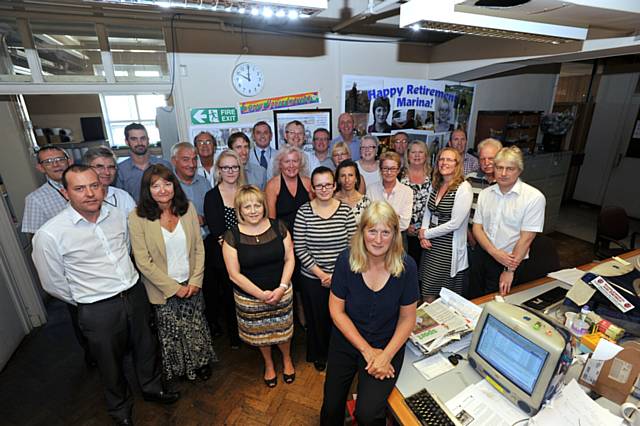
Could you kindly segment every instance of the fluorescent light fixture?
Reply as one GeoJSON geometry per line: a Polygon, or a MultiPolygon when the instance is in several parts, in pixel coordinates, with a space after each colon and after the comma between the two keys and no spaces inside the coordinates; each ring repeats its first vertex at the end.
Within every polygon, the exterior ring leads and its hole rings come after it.
{"type": "Polygon", "coordinates": [[[275,14],[276,17],[281,18],[285,17],[285,11],[282,9],[278,9],[275,14]]]}
{"type": "Polygon", "coordinates": [[[272,9],[269,7],[264,7],[262,13],[262,15],[266,18],[271,18],[273,15],[274,14],[272,9]]]}
{"type": "Polygon", "coordinates": [[[435,2],[426,2],[422,0],[412,0],[401,5],[400,22],[400,27],[407,27],[417,24],[422,28],[435,31],[482,36],[514,39],[557,44],[563,42],[577,40],[586,40],[588,29],[584,28],[557,25],[490,16],[472,13],[454,11],[456,0],[439,0],[435,2]]]}
{"type": "Polygon", "coordinates": [[[155,4],[158,6],[164,8],[170,8],[171,6],[171,1],[160,1],[155,4]]]}
{"type": "Polygon", "coordinates": [[[412,30],[417,31],[419,31],[421,28],[422,27],[418,24],[414,24],[411,26],[412,30]]]}
{"type": "Polygon", "coordinates": [[[259,9],[255,7],[254,6],[251,10],[251,15],[254,16],[258,16],[259,14],[259,9]]]}
{"type": "Polygon", "coordinates": [[[252,0],[257,4],[264,4],[284,6],[295,7],[307,8],[320,9],[327,9],[328,5],[328,0],[252,0]]]}
{"type": "Polygon", "coordinates": [[[287,16],[290,20],[294,20],[298,18],[299,16],[299,14],[297,10],[291,9],[290,11],[289,9],[287,16]]]}
{"type": "Polygon", "coordinates": [[[246,10],[244,6],[243,8],[242,6],[238,8],[238,13],[241,14],[245,14],[246,10]]]}

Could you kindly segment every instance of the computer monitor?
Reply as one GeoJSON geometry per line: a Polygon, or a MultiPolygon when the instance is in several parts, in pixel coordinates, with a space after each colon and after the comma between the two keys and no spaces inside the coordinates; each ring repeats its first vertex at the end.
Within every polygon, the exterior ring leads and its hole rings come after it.
{"type": "Polygon", "coordinates": [[[567,335],[550,323],[533,313],[520,307],[506,303],[490,302],[485,305],[474,332],[468,356],[470,365],[474,368],[507,398],[528,414],[533,415],[538,411],[544,401],[551,397],[570,363],[571,351],[567,335]]]}

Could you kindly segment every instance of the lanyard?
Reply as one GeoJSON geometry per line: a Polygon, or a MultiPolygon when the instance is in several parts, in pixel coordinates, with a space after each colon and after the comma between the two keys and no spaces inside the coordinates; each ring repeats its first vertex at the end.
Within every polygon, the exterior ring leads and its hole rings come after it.
{"type": "Polygon", "coordinates": [[[67,199],[59,189],[55,186],[48,180],[47,181],[48,185],[52,187],[65,201],[69,201],[67,199]]]}

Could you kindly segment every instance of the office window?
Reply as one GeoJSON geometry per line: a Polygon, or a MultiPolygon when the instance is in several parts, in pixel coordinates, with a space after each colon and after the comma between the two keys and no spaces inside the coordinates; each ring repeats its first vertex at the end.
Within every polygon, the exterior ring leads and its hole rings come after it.
{"type": "Polygon", "coordinates": [[[60,80],[60,78],[46,78],[50,76],[64,76],[68,79],[81,76],[83,80],[100,80],[102,62],[97,35],[94,24],[86,23],[75,23],[71,25],[65,25],[44,21],[31,20],[30,25],[35,45],[41,64],[45,80],[60,80]]]}
{"type": "Polygon", "coordinates": [[[129,124],[133,122],[141,123],[146,127],[149,138],[150,144],[154,144],[160,141],[160,136],[155,124],[156,114],[156,108],[166,106],[165,97],[162,95],[104,95],[101,97],[106,119],[110,142],[112,146],[122,146],[126,145],[124,135],[124,128],[129,124]]]}
{"type": "Polygon", "coordinates": [[[158,28],[131,27],[114,25],[107,25],[107,31],[109,44],[113,62],[115,76],[117,81],[156,80],[167,80],[169,75],[167,63],[167,54],[162,30],[158,28]]]}
{"type": "Polygon", "coordinates": [[[0,17],[0,81],[6,80],[9,81],[30,81],[31,71],[28,64],[25,51],[15,18],[7,17],[0,17]]]}

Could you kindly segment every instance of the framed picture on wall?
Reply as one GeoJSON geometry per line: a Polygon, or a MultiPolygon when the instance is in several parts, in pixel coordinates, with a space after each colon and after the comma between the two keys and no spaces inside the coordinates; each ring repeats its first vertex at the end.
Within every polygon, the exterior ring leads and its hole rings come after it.
{"type": "Polygon", "coordinates": [[[303,124],[305,129],[305,142],[303,146],[303,150],[309,152],[313,151],[312,144],[312,139],[313,133],[316,129],[321,128],[328,130],[331,138],[332,120],[332,108],[323,108],[321,109],[308,109],[286,110],[274,110],[274,127],[276,146],[277,148],[285,144],[285,126],[292,121],[297,120],[303,124]]]}

